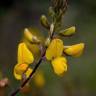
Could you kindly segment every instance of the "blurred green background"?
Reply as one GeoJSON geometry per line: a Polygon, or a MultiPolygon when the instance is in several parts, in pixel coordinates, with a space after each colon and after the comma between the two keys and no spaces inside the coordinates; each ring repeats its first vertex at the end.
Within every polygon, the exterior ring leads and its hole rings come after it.
{"type": "MultiPolygon", "coordinates": [[[[43,63],[40,67],[41,69],[43,68],[45,76],[46,84],[44,88],[41,90],[43,91],[45,95],[41,95],[44,96],[96,96],[96,49],[96,42],[96,0],[69,0],[68,10],[67,11],[63,19],[64,28],[66,28],[75,25],[77,29],[77,32],[75,36],[68,38],[64,38],[64,44],[68,45],[69,44],[73,44],[83,42],[87,45],[86,46],[84,54],[79,58],[68,58],[69,66],[68,72],[61,78],[56,76],[53,72],[51,66],[51,65],[43,63]]],[[[17,55],[17,46],[21,38],[23,30],[26,27],[36,26],[37,27],[44,33],[42,34],[47,34],[47,32],[41,25],[39,20],[41,15],[43,14],[47,14],[47,10],[50,5],[50,0],[0,0],[0,71],[2,71],[3,77],[7,77],[10,79],[10,83],[9,88],[6,89],[5,96],[9,96],[7,95],[18,86],[20,82],[17,82],[13,76],[13,68],[16,63],[17,55]]],[[[41,96],[39,93],[39,95],[37,96],[41,96]]],[[[19,95],[17,96],[21,96],[23,95],[19,95]]]]}

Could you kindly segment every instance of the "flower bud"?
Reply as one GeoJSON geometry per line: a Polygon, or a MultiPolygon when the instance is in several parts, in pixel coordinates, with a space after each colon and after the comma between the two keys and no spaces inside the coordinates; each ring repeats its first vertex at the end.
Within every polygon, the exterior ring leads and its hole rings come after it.
{"type": "Polygon", "coordinates": [[[55,14],[55,13],[52,7],[49,7],[49,15],[53,17],[55,14]]]}
{"type": "Polygon", "coordinates": [[[47,17],[44,15],[42,15],[40,19],[41,23],[43,26],[44,27],[48,29],[50,28],[50,25],[49,25],[47,17]]]}
{"type": "Polygon", "coordinates": [[[75,26],[73,26],[67,29],[63,30],[62,29],[59,33],[60,35],[65,36],[73,36],[71,35],[75,34],[75,30],[76,30],[75,26]]]}
{"type": "Polygon", "coordinates": [[[30,31],[26,28],[25,27],[24,34],[25,38],[26,38],[30,41],[32,42],[32,39],[33,37],[30,31]]]}
{"type": "Polygon", "coordinates": [[[48,37],[45,42],[45,46],[47,46],[48,47],[51,41],[50,37],[49,39],[48,37]]]}
{"type": "Polygon", "coordinates": [[[35,36],[26,28],[25,27],[24,34],[25,38],[32,43],[36,44],[35,43],[37,44],[40,43],[40,40],[35,36]]]}
{"type": "Polygon", "coordinates": [[[64,49],[64,52],[68,55],[74,56],[75,57],[79,57],[82,53],[84,49],[84,43],[79,43],[81,44],[78,44],[70,46],[69,47],[64,49]]]}

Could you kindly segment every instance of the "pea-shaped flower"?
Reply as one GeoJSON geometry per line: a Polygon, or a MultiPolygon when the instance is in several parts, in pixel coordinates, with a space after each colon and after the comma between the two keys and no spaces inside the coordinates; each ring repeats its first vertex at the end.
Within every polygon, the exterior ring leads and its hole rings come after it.
{"type": "Polygon", "coordinates": [[[32,69],[27,67],[29,67],[29,64],[32,64],[34,60],[34,59],[33,55],[27,47],[25,43],[20,43],[18,46],[18,55],[17,62],[19,62],[15,65],[14,70],[14,75],[17,80],[21,80],[23,77],[24,74],[27,79],[32,71],[32,69]]]}
{"type": "Polygon", "coordinates": [[[79,43],[81,44],[77,44],[70,46],[68,46],[68,47],[64,49],[64,52],[68,55],[76,57],[78,57],[83,53],[84,47],[85,46],[84,43],[79,43]]]}
{"type": "Polygon", "coordinates": [[[67,62],[66,58],[62,56],[63,54],[64,47],[63,42],[62,40],[58,39],[53,39],[49,45],[49,47],[47,48],[45,56],[46,56],[47,60],[50,60],[51,61],[54,72],[58,75],[62,75],[66,70],[67,72],[67,62]]]}

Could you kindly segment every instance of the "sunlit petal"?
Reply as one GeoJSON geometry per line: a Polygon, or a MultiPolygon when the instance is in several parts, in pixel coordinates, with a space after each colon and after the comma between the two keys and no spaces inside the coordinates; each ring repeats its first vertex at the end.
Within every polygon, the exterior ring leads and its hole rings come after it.
{"type": "Polygon", "coordinates": [[[18,63],[20,64],[24,63],[28,64],[33,63],[34,59],[33,55],[27,47],[25,43],[20,43],[18,47],[18,63]]]}
{"type": "Polygon", "coordinates": [[[59,57],[55,58],[53,61],[52,59],[52,64],[54,72],[58,75],[62,75],[63,73],[67,71],[67,61],[65,57],[59,57]]]}
{"type": "Polygon", "coordinates": [[[63,52],[63,47],[64,49],[63,45],[63,41],[59,39],[53,39],[50,44],[47,50],[46,51],[46,57],[48,60],[52,60],[53,58],[61,56],[63,52]]]}

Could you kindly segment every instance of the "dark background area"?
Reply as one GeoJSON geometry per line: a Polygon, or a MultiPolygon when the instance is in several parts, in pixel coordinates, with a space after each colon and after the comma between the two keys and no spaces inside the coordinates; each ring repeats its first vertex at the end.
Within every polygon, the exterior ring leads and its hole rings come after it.
{"type": "MultiPolygon", "coordinates": [[[[79,58],[68,58],[69,63],[69,67],[68,71],[63,78],[60,78],[56,76],[51,72],[51,68],[47,64],[45,65],[43,64],[44,69],[46,76],[46,83],[44,91],[47,91],[48,95],[45,96],[96,96],[96,42],[96,0],[69,0],[68,10],[67,11],[63,19],[63,23],[65,28],[75,25],[77,29],[76,31],[77,31],[76,35],[70,38],[65,38],[64,40],[65,44],[73,44],[83,42],[87,45],[86,46],[84,54],[79,58]]],[[[0,71],[2,71],[4,77],[8,77],[10,79],[11,83],[10,87],[8,90],[9,94],[14,87],[18,86],[19,82],[16,81],[13,76],[13,68],[16,63],[17,55],[17,46],[21,38],[22,33],[24,28],[34,26],[38,27],[44,34],[48,33],[44,30],[40,24],[40,16],[43,14],[47,14],[47,10],[49,5],[50,5],[50,0],[0,0],[0,71]]]]}

